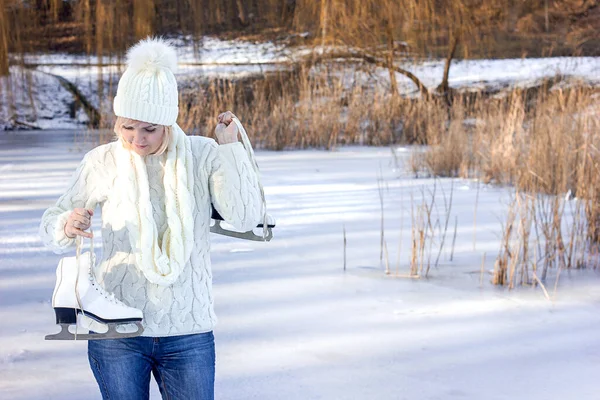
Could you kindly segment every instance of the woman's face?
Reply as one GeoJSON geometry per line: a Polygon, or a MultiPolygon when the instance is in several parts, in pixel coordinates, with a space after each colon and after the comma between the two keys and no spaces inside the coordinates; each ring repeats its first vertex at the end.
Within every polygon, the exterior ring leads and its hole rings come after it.
{"type": "Polygon", "coordinates": [[[131,122],[126,122],[119,127],[122,139],[130,146],[131,150],[142,156],[143,156],[155,153],[161,146],[165,132],[165,126],[138,121],[133,121],[131,122]]]}

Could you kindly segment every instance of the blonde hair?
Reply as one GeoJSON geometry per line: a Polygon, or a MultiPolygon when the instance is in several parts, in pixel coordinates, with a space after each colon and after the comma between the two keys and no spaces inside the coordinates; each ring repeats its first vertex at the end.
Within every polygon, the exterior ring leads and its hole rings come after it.
{"type": "MultiPolygon", "coordinates": [[[[131,147],[129,143],[122,138],[121,131],[123,125],[129,125],[134,127],[143,122],[129,118],[117,116],[114,126],[114,132],[118,141],[119,139],[126,148],[130,149],[131,147]]],[[[171,140],[172,134],[172,126],[156,125],[158,126],[162,126],[164,129],[163,139],[161,144],[157,150],[154,154],[157,155],[161,155],[167,150],[171,140]]]]}

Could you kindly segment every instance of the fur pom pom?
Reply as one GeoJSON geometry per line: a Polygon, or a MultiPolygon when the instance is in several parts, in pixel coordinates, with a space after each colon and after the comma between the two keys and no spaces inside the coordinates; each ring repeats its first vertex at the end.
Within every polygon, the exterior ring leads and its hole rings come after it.
{"type": "Polygon", "coordinates": [[[160,38],[149,37],[142,40],[127,51],[127,61],[129,68],[135,71],[145,70],[156,71],[162,68],[166,68],[170,70],[174,73],[177,68],[177,55],[175,49],[167,42],[160,38]]]}

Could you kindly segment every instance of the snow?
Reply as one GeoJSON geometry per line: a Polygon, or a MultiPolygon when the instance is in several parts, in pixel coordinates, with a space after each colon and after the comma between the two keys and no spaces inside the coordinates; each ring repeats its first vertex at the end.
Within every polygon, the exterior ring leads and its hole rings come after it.
{"type": "MultiPolygon", "coordinates": [[[[285,47],[271,42],[252,42],[235,39],[231,40],[226,40],[211,36],[205,36],[199,42],[196,49],[190,38],[182,37],[168,39],[177,49],[179,64],[248,64],[274,63],[286,60],[282,55],[285,51],[285,47]]],[[[73,55],[65,53],[43,54],[29,54],[24,55],[23,60],[27,63],[39,64],[84,65],[97,65],[100,61],[104,64],[114,64],[120,61],[114,57],[105,57],[100,58],[94,55],[73,55]]]]}
{"type": "MultiPolygon", "coordinates": [[[[24,73],[29,75],[31,86],[18,68],[10,67],[11,74],[8,78],[4,77],[0,79],[2,98],[0,102],[0,131],[15,114],[18,120],[43,129],[50,129],[61,128],[66,129],[83,128],[88,120],[83,110],[79,109],[74,116],[69,112],[74,100],[72,94],[63,87],[56,78],[36,70],[28,70],[24,73]],[[31,88],[31,98],[28,94],[30,86],[31,88]],[[10,109],[12,104],[15,109],[10,109]],[[10,80],[10,86],[6,83],[10,80]]],[[[86,96],[89,92],[83,86],[82,91],[86,96]]],[[[79,86],[84,82],[76,81],[79,86]]]]}
{"type": "MultiPolygon", "coordinates": [[[[550,57],[546,58],[511,59],[493,60],[488,59],[480,60],[453,60],[450,70],[449,85],[456,88],[468,86],[474,90],[480,87],[506,86],[514,84],[521,87],[526,87],[535,84],[541,80],[558,76],[579,78],[591,84],[600,84],[600,57],[550,57]]],[[[427,87],[435,87],[441,83],[444,65],[443,61],[431,61],[412,67],[407,65],[407,69],[420,78],[427,87]]],[[[399,80],[408,81],[403,75],[397,74],[399,80]]]]}
{"type": "MultiPolygon", "coordinates": [[[[389,148],[349,147],[330,152],[320,151],[256,152],[270,213],[277,218],[274,241],[267,243],[250,242],[212,235],[212,253],[216,311],[220,321],[215,331],[217,351],[216,399],[470,399],[474,400],[597,399],[600,388],[597,378],[600,350],[599,334],[600,272],[591,270],[563,272],[555,294],[552,275],[548,286],[554,301],[547,301],[539,288],[521,288],[510,291],[490,285],[488,276],[499,247],[501,226],[511,194],[510,189],[481,185],[478,196],[476,233],[473,227],[477,182],[455,179],[413,179],[403,166],[413,149],[407,146],[396,152],[398,167],[389,148]],[[449,246],[443,250],[440,265],[431,269],[429,279],[395,278],[400,241],[399,276],[409,273],[411,210],[437,184],[435,217],[444,213],[441,187],[447,195],[454,186],[452,217],[458,219],[457,239],[453,261],[449,261],[449,246]],[[378,178],[384,181],[385,233],[392,273],[387,277],[379,260],[380,218],[378,178]],[[483,251],[487,253],[484,284],[480,288],[479,273],[483,251]],[[347,266],[343,269],[343,228],[347,236],[347,266]]],[[[44,342],[44,335],[58,331],[50,302],[59,256],[44,249],[36,234],[42,212],[59,197],[88,145],[71,131],[3,134],[0,141],[0,321],[0,399],[96,399],[101,398],[87,361],[85,342],[44,342]]],[[[153,381],[151,399],[161,398],[153,381]]],[[[99,232],[99,214],[95,214],[94,229],[99,232]]]]}
{"type": "MultiPolygon", "coordinates": [[[[123,60],[115,58],[64,54],[50,54],[26,54],[23,59],[26,63],[38,65],[30,73],[34,88],[31,98],[27,95],[27,85],[16,66],[12,68],[12,93],[17,98],[16,105],[18,119],[44,129],[76,129],[85,127],[88,118],[80,108],[73,117],[69,111],[74,97],[58,84],[57,79],[48,74],[61,76],[77,86],[86,98],[103,113],[111,112],[112,106],[108,93],[114,94],[119,77],[124,70],[123,60]],[[105,94],[99,97],[98,82],[101,75],[105,94]]],[[[238,40],[224,40],[207,35],[200,42],[196,49],[190,39],[183,37],[171,39],[177,49],[179,60],[177,78],[180,86],[185,86],[189,81],[206,80],[219,78],[238,79],[250,76],[258,76],[284,68],[310,54],[312,49],[304,46],[290,47],[270,42],[253,42],[238,40]]],[[[600,57],[550,57],[538,59],[454,60],[450,69],[449,84],[452,88],[473,90],[486,89],[496,90],[512,86],[527,87],[538,84],[542,80],[558,76],[592,85],[600,85],[600,57]]],[[[398,59],[399,66],[413,73],[428,87],[433,89],[441,83],[444,65],[443,60],[433,60],[422,62],[406,62],[398,59]]],[[[357,73],[354,67],[347,67],[342,71],[348,86],[353,85],[349,80],[359,79],[369,85],[379,83],[389,87],[389,73],[380,67],[374,74],[357,73]]],[[[403,75],[396,73],[400,92],[406,95],[418,95],[415,85],[403,75]]],[[[0,102],[0,130],[14,113],[9,109],[10,100],[5,94],[0,102]]],[[[6,78],[0,78],[0,87],[6,87],[6,78]]],[[[328,47],[324,51],[334,50],[328,47]]]]}

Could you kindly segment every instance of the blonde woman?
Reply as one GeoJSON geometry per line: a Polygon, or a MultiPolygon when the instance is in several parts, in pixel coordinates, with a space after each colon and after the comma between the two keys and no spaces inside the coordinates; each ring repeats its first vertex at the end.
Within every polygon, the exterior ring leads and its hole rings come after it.
{"type": "Polygon", "coordinates": [[[93,149],[85,155],[65,193],[44,213],[39,232],[46,245],[60,253],[73,249],[77,236],[91,239],[92,233],[88,232],[97,204],[102,208],[103,255],[95,264],[92,285],[121,309],[142,313],[143,334],[136,337],[88,341],[88,358],[103,397],[113,399],[148,399],[150,376],[154,375],[163,397],[170,399],[214,399],[215,349],[212,331],[216,323],[213,303],[209,234],[211,202],[224,220],[241,230],[251,230],[262,218],[262,202],[258,177],[244,148],[237,138],[239,130],[230,111],[218,115],[217,141],[203,137],[187,137],[176,123],[178,112],[178,91],[173,72],[177,64],[175,50],[161,39],[148,38],[133,46],[127,53],[128,66],[119,82],[114,104],[116,141],[93,149]]]}

